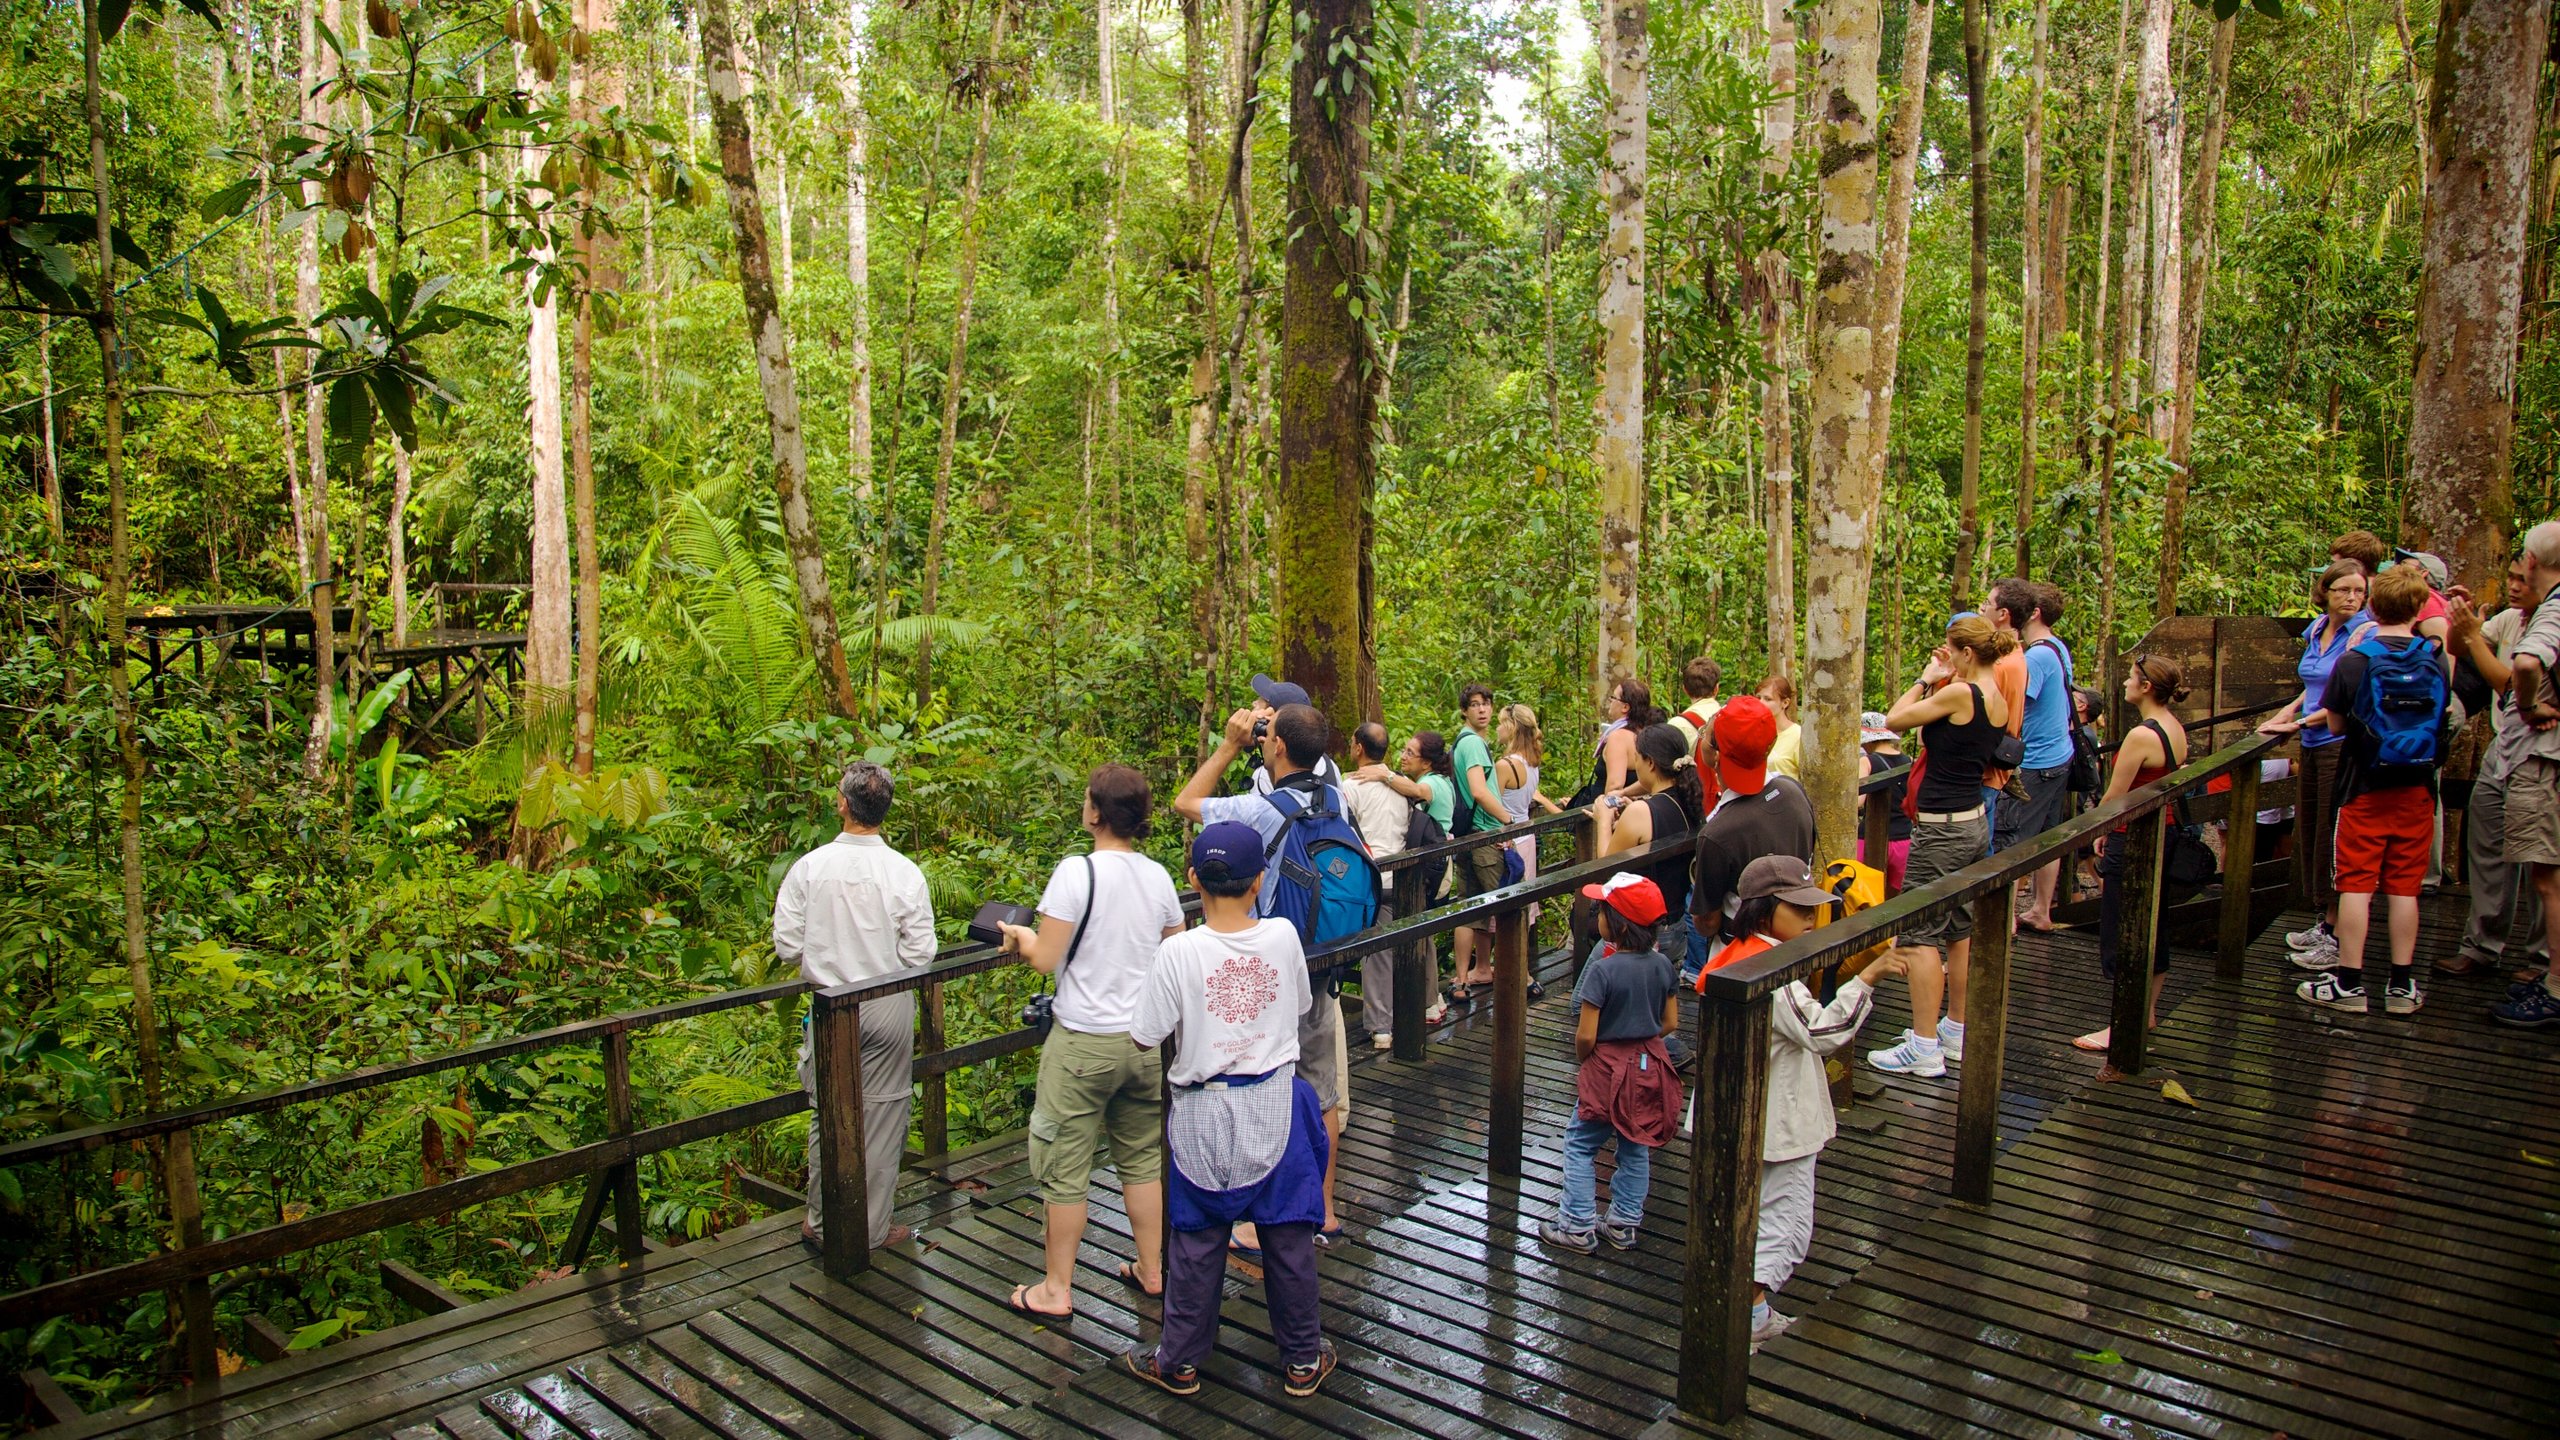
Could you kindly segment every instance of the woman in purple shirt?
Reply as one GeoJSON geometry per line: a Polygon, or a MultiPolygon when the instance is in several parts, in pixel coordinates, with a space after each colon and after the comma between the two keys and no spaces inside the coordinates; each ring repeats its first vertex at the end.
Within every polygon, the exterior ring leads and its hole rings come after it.
{"type": "MultiPolygon", "coordinates": [[[[2291,948],[2307,953],[2325,948],[2334,953],[2335,894],[2332,887],[2336,784],[2339,764],[2338,735],[2318,725],[2301,728],[2302,765],[2298,804],[2300,843],[2307,846],[2312,898],[2323,917],[2306,930],[2287,934],[2291,948]]],[[[2336,665],[2360,630],[2370,627],[2364,608],[2370,583],[2360,563],[2352,560],[2337,560],[2321,573],[2312,587],[2312,599],[2319,612],[2304,635],[2304,653],[2296,668],[2304,687],[2303,694],[2261,728],[2281,734],[2298,715],[2318,714],[2324,706],[2326,686],[2336,665]]]]}

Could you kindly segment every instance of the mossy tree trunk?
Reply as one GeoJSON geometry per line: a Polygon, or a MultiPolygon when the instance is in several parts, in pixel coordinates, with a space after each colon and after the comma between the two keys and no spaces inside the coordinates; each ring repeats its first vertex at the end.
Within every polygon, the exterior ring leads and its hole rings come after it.
{"type": "Polygon", "coordinates": [[[1602,119],[1601,192],[1606,218],[1597,314],[1601,343],[1601,377],[1596,409],[1594,456],[1600,491],[1598,634],[1592,683],[1595,703],[1617,680],[1638,674],[1638,579],[1644,496],[1645,254],[1649,79],[1648,7],[1645,0],[1610,0],[1601,19],[1600,42],[1609,102],[1602,119]]]}

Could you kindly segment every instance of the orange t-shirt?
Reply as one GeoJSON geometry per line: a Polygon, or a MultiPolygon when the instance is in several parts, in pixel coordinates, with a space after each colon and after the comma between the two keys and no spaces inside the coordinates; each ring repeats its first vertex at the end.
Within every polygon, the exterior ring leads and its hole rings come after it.
{"type": "Polygon", "coordinates": [[[1733,942],[1717,953],[1713,960],[1701,970],[1696,986],[1698,993],[1705,993],[1705,974],[1775,948],[1775,942],[1766,935],[1756,933],[1733,942]]]}
{"type": "MultiPolygon", "coordinates": [[[[2012,736],[2020,735],[2025,711],[2028,679],[2028,666],[2023,650],[2014,650],[1994,663],[1993,680],[2004,699],[2008,718],[2003,728],[2012,736]]],[[[1994,790],[2006,785],[2011,772],[1987,766],[1983,775],[1983,785],[1994,790]]]]}

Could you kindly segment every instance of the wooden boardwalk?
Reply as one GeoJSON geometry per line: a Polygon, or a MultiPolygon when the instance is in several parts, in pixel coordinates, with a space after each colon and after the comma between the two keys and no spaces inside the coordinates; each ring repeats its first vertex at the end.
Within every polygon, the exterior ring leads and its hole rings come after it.
{"type": "MultiPolygon", "coordinates": [[[[2547,1436],[2560,1432],[2560,1168],[2560,1047],[2485,1024],[2491,980],[2436,981],[2419,1016],[2329,1017],[2294,1001],[2279,934],[2268,933],[2239,986],[2206,986],[2201,957],[2184,962],[2144,1081],[2095,1086],[2096,1059],[2068,1047],[2105,1009],[2087,938],[2020,938],[1997,1197],[1988,1209],[1948,1201],[1955,1082],[1876,1080],[1822,1160],[1814,1253],[1778,1302],[1798,1323],[1755,1361],[1750,1421],[1701,1432],[1667,1417],[1674,1392],[1687,1145],[1659,1156],[1648,1230],[1637,1252],[1551,1257],[1528,1233],[1553,1208],[1573,1075],[1564,985],[1532,1009],[1526,1177],[1517,1186],[1484,1178],[1489,1016],[1443,1029],[1419,1066],[1362,1055],[1339,1186],[1349,1237],[1323,1260],[1325,1323],[1344,1365],[1315,1400],[1284,1398],[1258,1285],[1232,1271],[1226,1337],[1201,1399],[1177,1402],[1103,1367],[1152,1329],[1152,1305],[1110,1277],[1131,1246],[1113,1194],[1097,1198],[1074,1322],[1037,1328],[1004,1310],[1002,1295],[1036,1273],[1040,1211],[1017,1146],[907,1186],[900,1214],[927,1233],[848,1286],[824,1278],[787,1212],[724,1236],[256,1369],[191,1405],[88,1418],[59,1436],[882,1436],[1507,1437],[1676,1435],[2547,1436]],[[2172,1071],[2197,1102],[2191,1110],[2160,1093],[2172,1071]]],[[[1857,1045],[1886,1044],[1906,1021],[1897,986],[1857,1045]]],[[[2458,908],[2431,904],[2424,955],[2444,952],[2458,908]]]]}

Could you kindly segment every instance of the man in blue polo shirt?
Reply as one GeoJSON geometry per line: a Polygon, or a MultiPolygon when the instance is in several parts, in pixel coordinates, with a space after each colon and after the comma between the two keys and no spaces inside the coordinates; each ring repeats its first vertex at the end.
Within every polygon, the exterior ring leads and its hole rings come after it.
{"type": "MultiPolygon", "coordinates": [[[[1995,850],[2005,850],[2059,823],[2064,818],[2072,753],[2072,665],[2070,655],[2052,629],[2061,617],[2064,600],[2057,586],[2013,577],[1995,584],[1984,613],[1997,626],[2017,633],[2027,670],[2024,716],[2020,731],[2025,757],[1997,813],[1995,850]]],[[[2030,879],[2031,900],[2017,922],[2027,929],[2050,930],[2059,861],[2039,869],[2030,879]]]]}

